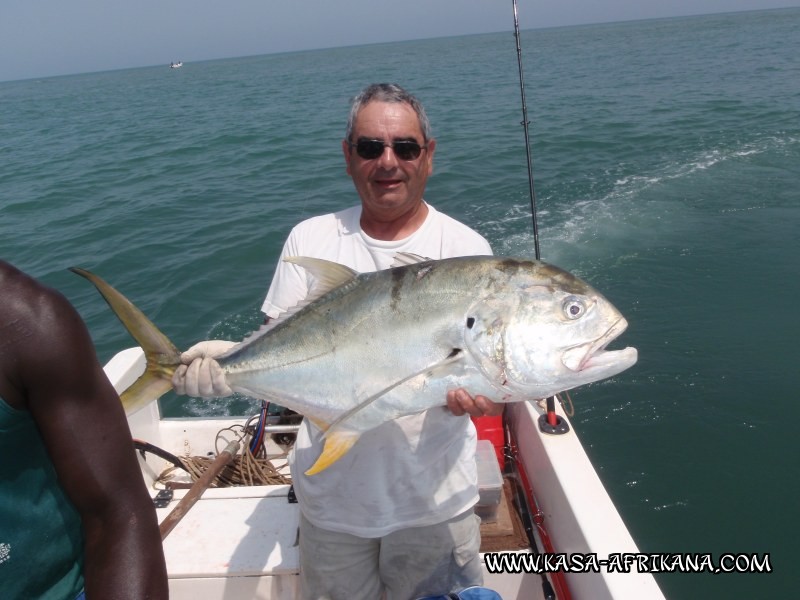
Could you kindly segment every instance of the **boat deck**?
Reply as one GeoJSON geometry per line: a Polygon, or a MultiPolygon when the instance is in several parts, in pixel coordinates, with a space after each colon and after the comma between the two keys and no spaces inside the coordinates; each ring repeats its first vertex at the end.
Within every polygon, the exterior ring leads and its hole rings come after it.
{"type": "MultiPolygon", "coordinates": [[[[289,485],[279,486],[261,486],[263,494],[237,497],[236,488],[208,490],[204,496],[186,515],[164,541],[164,549],[172,576],[181,578],[208,577],[296,574],[299,568],[297,542],[298,506],[289,502],[287,496],[289,485]]],[[[169,506],[156,510],[160,523],[176,505],[174,501],[169,506]]],[[[249,491],[259,488],[245,488],[249,491]]],[[[176,493],[176,500],[182,496],[176,493]]]]}
{"type": "MultiPolygon", "coordinates": [[[[257,486],[210,488],[177,524],[164,541],[165,558],[169,566],[170,592],[172,600],[192,600],[211,598],[293,599],[297,597],[299,562],[297,535],[299,518],[298,505],[289,501],[290,485],[264,485],[257,486]]],[[[204,456],[212,452],[217,436],[236,419],[227,418],[179,419],[154,419],[158,407],[154,405],[146,408],[129,419],[135,437],[146,440],[177,456],[204,456]]],[[[491,522],[482,525],[483,550],[525,551],[528,545],[521,524],[513,511],[511,497],[505,492],[491,522]]],[[[538,598],[521,592],[523,582],[532,576],[509,574],[494,576],[485,572],[486,585],[500,592],[504,598],[538,598]]],[[[140,466],[154,497],[164,485],[157,481],[162,471],[171,466],[157,455],[139,456],[140,466]]],[[[157,521],[162,522],[189,490],[174,488],[172,500],[164,508],[157,508],[157,521]]],[[[279,470],[285,471],[285,459],[272,461],[279,470]]],[[[271,450],[278,455],[282,449],[275,446],[271,450]]]]}
{"type": "MultiPolygon", "coordinates": [[[[298,505],[288,501],[289,485],[240,488],[244,493],[237,492],[237,488],[209,489],[164,540],[165,558],[169,566],[172,600],[198,600],[197,590],[206,595],[210,589],[218,588],[219,598],[295,598],[300,559],[297,545],[298,505]]],[[[498,521],[484,528],[484,541],[494,550],[512,550],[503,541],[514,535],[510,511],[498,511],[498,521]]],[[[507,599],[520,598],[523,575],[506,575],[496,580],[487,573],[487,585],[497,590],[507,599]]],[[[186,491],[177,489],[174,499],[167,507],[157,509],[159,523],[165,518],[186,491]]]]}

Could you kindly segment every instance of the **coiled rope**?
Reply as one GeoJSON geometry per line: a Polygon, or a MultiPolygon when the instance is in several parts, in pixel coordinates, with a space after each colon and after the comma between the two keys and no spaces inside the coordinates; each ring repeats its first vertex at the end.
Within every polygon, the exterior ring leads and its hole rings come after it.
{"type": "MultiPolygon", "coordinates": [[[[223,447],[230,441],[225,434],[227,432],[238,438],[244,448],[220,474],[212,487],[256,486],[261,485],[291,484],[291,476],[282,474],[272,461],[286,459],[286,453],[269,459],[262,444],[254,454],[250,444],[245,443],[245,438],[250,437],[248,425],[234,425],[221,429],[216,436],[215,445],[218,455],[221,441],[223,447]]],[[[192,456],[190,457],[177,457],[183,468],[189,475],[193,482],[198,480],[217,456],[192,456]]],[[[157,482],[167,487],[174,488],[190,487],[188,483],[175,482],[172,478],[178,466],[171,466],[159,475],[157,482]]]]}

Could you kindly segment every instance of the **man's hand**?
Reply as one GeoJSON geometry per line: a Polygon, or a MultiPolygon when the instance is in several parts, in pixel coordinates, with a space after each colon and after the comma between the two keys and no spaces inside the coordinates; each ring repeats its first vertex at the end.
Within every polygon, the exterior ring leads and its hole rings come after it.
{"type": "Polygon", "coordinates": [[[456,416],[460,416],[467,414],[477,417],[484,416],[495,416],[500,415],[503,411],[504,403],[495,403],[485,396],[479,395],[473,397],[463,388],[447,391],[447,405],[451,412],[456,416]]]}
{"type": "Polygon", "coordinates": [[[227,385],[224,373],[215,358],[225,353],[238,343],[224,340],[210,340],[196,344],[181,355],[181,365],[177,367],[172,379],[173,387],[178,394],[202,397],[225,397],[233,394],[233,390],[227,385]]]}

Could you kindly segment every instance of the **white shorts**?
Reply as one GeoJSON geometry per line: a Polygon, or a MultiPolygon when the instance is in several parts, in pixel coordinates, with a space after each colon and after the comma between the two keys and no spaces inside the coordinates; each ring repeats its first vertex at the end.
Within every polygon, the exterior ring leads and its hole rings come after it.
{"type": "Polygon", "coordinates": [[[300,566],[301,596],[306,600],[377,600],[383,597],[387,600],[409,600],[431,595],[441,595],[482,584],[482,573],[479,554],[480,542],[480,519],[470,510],[450,520],[436,525],[403,529],[379,538],[365,538],[318,528],[300,515],[300,566]]]}

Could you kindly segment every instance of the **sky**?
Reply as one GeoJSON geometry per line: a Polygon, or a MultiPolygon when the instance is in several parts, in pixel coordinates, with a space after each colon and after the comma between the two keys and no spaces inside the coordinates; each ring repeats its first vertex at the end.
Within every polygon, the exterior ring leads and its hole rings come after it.
{"type": "MultiPolygon", "coordinates": [[[[186,62],[374,43],[513,30],[513,0],[85,0],[0,0],[0,81],[5,81],[165,64],[179,60],[186,62]]],[[[524,29],[799,6],[800,0],[517,0],[520,29],[524,29]]]]}

